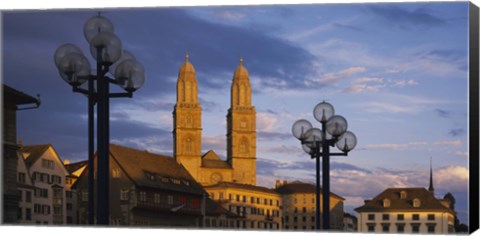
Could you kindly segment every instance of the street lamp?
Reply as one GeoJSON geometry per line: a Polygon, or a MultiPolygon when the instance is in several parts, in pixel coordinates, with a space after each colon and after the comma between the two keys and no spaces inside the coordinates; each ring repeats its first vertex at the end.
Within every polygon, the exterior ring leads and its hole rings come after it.
{"type": "Polygon", "coordinates": [[[97,103],[97,151],[98,155],[97,162],[97,224],[104,225],[109,225],[109,124],[109,97],[132,97],[133,92],[140,88],[145,80],[145,72],[143,67],[130,52],[122,51],[120,39],[113,33],[114,29],[111,21],[99,14],[90,18],[84,25],[84,35],[90,47],[90,52],[96,62],[96,72],[92,73],[90,64],[80,48],[72,44],[64,44],[57,48],[54,57],[54,61],[62,79],[72,86],[73,92],[78,92],[88,96],[88,167],[88,224],[94,224],[94,163],[93,159],[94,151],[94,107],[97,103]],[[126,92],[118,93],[110,93],[109,83],[119,85],[126,92]],[[81,87],[87,82],[87,88],[81,87]],[[96,81],[96,89],[93,82],[96,81]]]}
{"type": "Polygon", "coordinates": [[[323,229],[327,231],[330,227],[329,217],[330,201],[329,164],[330,156],[347,156],[349,152],[356,146],[357,140],[355,134],[347,130],[348,124],[344,117],[334,114],[334,106],[324,101],[315,106],[313,113],[315,119],[321,123],[321,129],[313,127],[309,121],[304,119],[297,120],[292,127],[292,134],[301,141],[302,149],[312,157],[316,159],[316,229],[320,230],[320,157],[322,157],[323,181],[322,193],[323,197],[322,205],[323,211],[323,229]],[[330,147],[336,146],[343,153],[330,153],[330,147]]]}

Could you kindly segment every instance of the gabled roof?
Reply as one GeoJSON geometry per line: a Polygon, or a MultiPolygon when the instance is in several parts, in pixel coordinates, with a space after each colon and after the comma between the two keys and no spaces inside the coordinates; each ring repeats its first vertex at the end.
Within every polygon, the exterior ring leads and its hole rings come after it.
{"type": "Polygon", "coordinates": [[[444,206],[439,200],[435,198],[433,194],[424,188],[389,188],[384,191],[369,201],[365,201],[364,205],[353,210],[360,212],[366,212],[373,211],[371,212],[386,211],[398,211],[396,210],[405,211],[411,210],[414,211],[440,211],[444,212],[448,211],[454,214],[452,210],[444,206]],[[416,207],[413,207],[413,199],[420,199],[420,206],[416,207]],[[383,200],[387,198],[390,202],[390,207],[383,207],[383,200]],[[404,199],[401,199],[400,193],[403,191],[407,194],[404,199]]]}
{"type": "Polygon", "coordinates": [[[139,187],[152,188],[159,188],[165,190],[169,190],[183,192],[193,194],[202,194],[205,192],[199,183],[198,184],[184,167],[176,162],[174,158],[160,155],[113,144],[110,144],[110,155],[117,163],[131,180],[139,187]]]}
{"type": "Polygon", "coordinates": [[[33,103],[37,103],[38,101],[37,99],[33,97],[15,89],[7,85],[3,84],[3,91],[4,101],[7,101],[16,105],[28,104],[33,103]]]}
{"type": "Polygon", "coordinates": [[[230,164],[227,162],[221,159],[220,158],[213,150],[210,150],[202,156],[202,158],[201,162],[202,162],[201,166],[205,168],[217,168],[230,169],[232,168],[230,164]]]}
{"type": "Polygon", "coordinates": [[[25,158],[25,162],[28,168],[32,166],[48,149],[48,148],[52,146],[51,144],[40,144],[42,145],[23,146],[19,149],[19,153],[20,152],[28,155],[25,158]]]}
{"type": "MultiPolygon", "coordinates": [[[[316,193],[316,186],[312,184],[299,181],[295,181],[290,183],[284,184],[276,188],[275,187],[275,191],[281,194],[286,194],[307,193],[316,193]]],[[[338,198],[342,200],[346,200],[344,198],[332,192],[330,192],[330,196],[338,198]]],[[[322,188],[320,188],[320,191],[322,191],[322,188]]]]}
{"type": "Polygon", "coordinates": [[[269,188],[258,186],[248,184],[244,184],[231,182],[219,182],[216,184],[208,186],[205,186],[205,188],[233,188],[247,190],[258,192],[261,192],[273,194],[278,194],[278,193],[269,188]]]}
{"type": "Polygon", "coordinates": [[[73,163],[67,164],[64,165],[66,169],[67,169],[70,174],[72,174],[76,171],[85,166],[89,163],[88,162],[86,159],[85,161],[81,161],[73,163]]]}

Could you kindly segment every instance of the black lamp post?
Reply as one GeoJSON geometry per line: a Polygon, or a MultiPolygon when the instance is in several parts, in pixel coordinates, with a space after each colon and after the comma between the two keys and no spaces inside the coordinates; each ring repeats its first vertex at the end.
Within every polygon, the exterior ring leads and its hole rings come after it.
{"type": "Polygon", "coordinates": [[[323,211],[323,229],[326,230],[330,229],[329,215],[330,207],[330,195],[329,166],[330,156],[347,156],[349,152],[356,146],[357,140],[355,135],[351,132],[347,130],[348,125],[346,119],[338,115],[334,115],[334,109],[332,105],[324,101],[316,105],[313,112],[315,119],[321,123],[321,129],[313,128],[311,123],[306,119],[297,120],[292,127],[292,132],[295,137],[300,140],[304,151],[311,155],[311,159],[316,158],[316,229],[320,230],[320,157],[322,157],[323,181],[322,195],[323,197],[322,205],[323,211]],[[330,153],[330,147],[336,146],[343,153],[330,153]]]}
{"type": "Polygon", "coordinates": [[[145,80],[145,72],[143,67],[128,51],[122,51],[121,42],[113,32],[113,24],[105,17],[99,15],[90,18],[84,25],[84,35],[90,46],[90,51],[96,62],[96,72],[91,74],[91,66],[81,50],[73,44],[65,44],[56,49],[54,58],[61,77],[72,86],[72,91],[84,94],[88,97],[88,172],[88,224],[94,224],[94,163],[93,159],[94,151],[94,107],[97,103],[97,203],[97,225],[109,225],[109,97],[132,97],[133,92],[142,86],[145,80]],[[126,91],[121,93],[110,93],[109,83],[116,84],[126,91]],[[87,81],[87,88],[82,87],[87,81]],[[93,85],[96,80],[96,89],[93,85]],[[114,78],[108,77],[113,74],[114,78]]]}

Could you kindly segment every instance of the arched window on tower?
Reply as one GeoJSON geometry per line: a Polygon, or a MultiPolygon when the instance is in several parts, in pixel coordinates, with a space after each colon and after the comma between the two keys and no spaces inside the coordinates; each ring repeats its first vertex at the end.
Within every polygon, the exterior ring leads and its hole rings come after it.
{"type": "Polygon", "coordinates": [[[185,151],[187,154],[191,154],[192,152],[192,140],[189,136],[186,140],[185,151]]]}
{"type": "Polygon", "coordinates": [[[244,95],[246,95],[245,92],[245,85],[243,84],[240,85],[239,98],[240,98],[239,105],[245,105],[246,96],[244,95]]]}
{"type": "Polygon", "coordinates": [[[240,152],[241,154],[245,154],[248,153],[248,142],[246,138],[242,138],[241,142],[240,143],[240,152]]]}
{"type": "Polygon", "coordinates": [[[186,102],[190,102],[191,101],[192,93],[191,85],[190,81],[186,81],[185,84],[186,82],[185,89],[185,100],[186,102]]]}
{"type": "Polygon", "coordinates": [[[192,126],[192,116],[189,114],[187,114],[185,122],[186,122],[186,127],[191,128],[192,126]]]}

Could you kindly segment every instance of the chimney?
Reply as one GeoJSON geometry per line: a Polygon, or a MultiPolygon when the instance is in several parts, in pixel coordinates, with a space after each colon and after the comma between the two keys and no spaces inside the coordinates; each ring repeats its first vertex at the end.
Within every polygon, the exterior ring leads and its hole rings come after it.
{"type": "Polygon", "coordinates": [[[281,185],[281,184],[280,180],[276,180],[275,187],[276,188],[280,187],[281,185]]]}
{"type": "Polygon", "coordinates": [[[23,141],[21,137],[18,139],[17,145],[21,147],[22,145],[23,147],[23,141]]]}
{"type": "Polygon", "coordinates": [[[63,159],[63,164],[66,165],[70,164],[70,161],[66,159],[64,161],[63,159]]]}
{"type": "Polygon", "coordinates": [[[283,183],[283,185],[286,185],[287,184],[287,180],[284,180],[283,183]]]}

